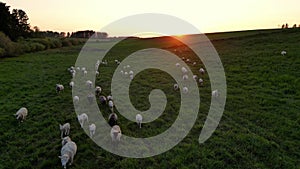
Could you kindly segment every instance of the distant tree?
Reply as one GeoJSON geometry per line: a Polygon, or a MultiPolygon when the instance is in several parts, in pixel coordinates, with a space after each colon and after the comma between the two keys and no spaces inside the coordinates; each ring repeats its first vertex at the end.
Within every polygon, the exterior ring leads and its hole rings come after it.
{"type": "Polygon", "coordinates": [[[68,39],[70,36],[70,32],[68,32],[67,35],[68,39]]]}
{"type": "Polygon", "coordinates": [[[296,28],[298,26],[295,24],[294,23],[293,28],[296,28]]]}
{"type": "Polygon", "coordinates": [[[7,7],[5,3],[0,2],[0,17],[1,15],[0,24],[0,31],[1,31],[5,34],[9,36],[11,39],[15,39],[13,35],[12,26],[13,28],[12,23],[12,19],[9,9],[10,8],[8,5],[7,7]]]}
{"type": "Polygon", "coordinates": [[[285,24],[283,24],[282,27],[283,30],[285,28],[285,24]]]}
{"type": "Polygon", "coordinates": [[[61,37],[65,37],[66,35],[66,33],[65,32],[61,32],[59,36],[61,37]]]}
{"type": "Polygon", "coordinates": [[[38,33],[36,32],[40,32],[40,30],[38,26],[34,26],[34,28],[33,26],[34,32],[38,33]]]}

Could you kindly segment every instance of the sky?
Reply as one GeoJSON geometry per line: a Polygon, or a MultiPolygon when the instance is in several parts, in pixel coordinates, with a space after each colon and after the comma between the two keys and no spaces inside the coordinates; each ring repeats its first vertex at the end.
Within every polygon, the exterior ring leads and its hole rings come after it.
{"type": "MultiPolygon", "coordinates": [[[[160,13],[175,16],[188,22],[195,26],[201,33],[230,31],[260,29],[279,28],[282,24],[287,23],[291,26],[294,24],[300,25],[300,0],[105,0],[40,0],[1,0],[13,9],[21,9],[25,11],[29,17],[29,22],[32,27],[37,25],[42,31],[49,30],[63,32],[73,32],[81,30],[91,30],[98,31],[106,25],[124,17],[136,14],[149,13],[160,13]]],[[[107,32],[111,36],[116,36],[127,35],[125,30],[124,32],[107,32]]]]}

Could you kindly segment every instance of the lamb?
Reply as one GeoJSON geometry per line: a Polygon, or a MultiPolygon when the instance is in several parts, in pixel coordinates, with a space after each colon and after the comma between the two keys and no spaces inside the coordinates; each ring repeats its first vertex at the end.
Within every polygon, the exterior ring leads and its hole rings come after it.
{"type": "Polygon", "coordinates": [[[109,125],[112,127],[115,125],[117,125],[117,122],[118,118],[117,114],[113,113],[112,112],[109,116],[108,121],[109,125]]]}
{"type": "Polygon", "coordinates": [[[118,125],[114,125],[111,130],[110,134],[113,142],[119,142],[122,135],[120,127],[118,125]]]}
{"type": "Polygon", "coordinates": [[[73,98],[73,102],[74,104],[78,104],[79,102],[79,97],[78,96],[74,96],[73,98]]]}
{"type": "Polygon", "coordinates": [[[93,85],[92,81],[91,80],[87,80],[86,83],[87,87],[91,89],[93,85]]]}
{"type": "Polygon", "coordinates": [[[283,56],[284,56],[288,53],[286,51],[282,51],[281,54],[283,56]]]}
{"type": "Polygon", "coordinates": [[[93,137],[95,134],[96,126],[93,122],[91,125],[89,125],[90,136],[93,137]]]}
{"type": "Polygon", "coordinates": [[[142,120],[143,118],[141,114],[137,114],[136,117],[136,121],[139,127],[141,128],[142,120]]]}
{"type": "Polygon", "coordinates": [[[86,113],[82,113],[82,114],[77,116],[77,118],[81,126],[81,128],[83,128],[84,122],[88,122],[88,117],[86,113]]]}
{"type": "Polygon", "coordinates": [[[212,97],[217,98],[215,97],[219,97],[219,93],[217,89],[215,90],[213,90],[212,93],[212,97]]]}
{"type": "Polygon", "coordinates": [[[61,133],[61,137],[62,139],[64,135],[65,136],[69,135],[70,129],[70,124],[69,123],[65,123],[64,125],[59,124],[60,129],[61,133]]]}
{"type": "Polygon", "coordinates": [[[107,104],[107,100],[105,96],[101,95],[99,98],[100,102],[102,105],[107,104]]]}
{"type": "Polygon", "coordinates": [[[77,150],[77,146],[75,142],[71,141],[69,142],[68,142],[62,147],[61,152],[61,156],[58,157],[61,159],[61,163],[64,168],[66,169],[66,166],[68,162],[70,166],[73,162],[74,157],[76,154],[77,150]]]}
{"type": "Polygon", "coordinates": [[[70,88],[73,88],[74,86],[74,82],[72,80],[69,84],[70,88]]]}
{"type": "Polygon", "coordinates": [[[64,146],[67,142],[71,142],[71,138],[69,136],[65,136],[67,137],[62,138],[62,146],[64,146]]]}
{"type": "Polygon", "coordinates": [[[28,114],[28,112],[27,108],[23,107],[19,109],[16,113],[17,114],[13,114],[16,116],[16,119],[21,121],[22,123],[24,119],[25,120],[28,114]]]}
{"type": "Polygon", "coordinates": [[[99,96],[101,94],[102,90],[103,89],[99,86],[96,86],[95,91],[96,95],[99,96]]]}
{"type": "Polygon", "coordinates": [[[202,68],[200,68],[199,71],[202,75],[203,74],[205,73],[205,70],[202,68]]]}
{"type": "Polygon", "coordinates": [[[179,88],[178,84],[174,84],[173,88],[175,88],[173,89],[177,91],[179,88]]]}
{"type": "Polygon", "coordinates": [[[188,88],[187,87],[183,87],[183,93],[186,94],[188,93],[188,88]]]}
{"type": "Polygon", "coordinates": [[[56,92],[59,93],[64,90],[64,86],[61,84],[56,84],[56,92]]]}

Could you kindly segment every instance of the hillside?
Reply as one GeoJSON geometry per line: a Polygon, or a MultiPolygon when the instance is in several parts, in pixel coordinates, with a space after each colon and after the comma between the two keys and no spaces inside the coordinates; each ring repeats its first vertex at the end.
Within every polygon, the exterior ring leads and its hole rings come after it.
{"type": "MultiPolygon", "coordinates": [[[[71,79],[67,68],[75,64],[76,59],[81,48],[77,47],[62,48],[26,54],[18,57],[0,59],[0,82],[1,86],[0,95],[0,168],[62,168],[59,157],[61,146],[59,124],[67,122],[71,123],[71,138],[77,143],[78,151],[71,168],[206,168],[300,168],[300,77],[300,30],[296,29],[289,30],[279,30],[251,31],[213,34],[208,35],[220,56],[225,70],[227,83],[227,98],[225,110],[219,126],[210,139],[203,144],[198,144],[198,138],[209,108],[211,96],[211,89],[209,83],[209,78],[206,74],[203,79],[208,82],[200,88],[201,102],[198,118],[193,128],[185,139],[168,152],[150,158],[140,159],[123,158],[110,153],[97,146],[84,132],[77,121],[72,101],[72,92],[68,85],[71,79]],[[19,123],[13,115],[22,106],[29,108],[29,116],[25,122],[19,123]],[[65,90],[58,95],[55,90],[55,86],[58,82],[65,86],[65,90]],[[279,53],[283,50],[287,51],[287,55],[283,56],[279,53]]],[[[169,102],[163,115],[152,123],[145,124],[141,130],[132,122],[120,116],[120,125],[124,134],[137,137],[146,137],[158,134],[170,127],[176,118],[180,102],[179,94],[173,91],[173,81],[167,74],[154,70],[150,70],[135,77],[131,87],[132,92],[131,99],[137,109],[144,110],[149,109],[148,95],[152,88],[161,88],[166,94],[169,102]]],[[[181,45],[158,44],[157,42],[168,42],[168,39],[133,39],[120,44],[107,58],[110,63],[106,66],[100,67],[101,74],[95,83],[102,86],[104,95],[110,94],[109,89],[111,76],[117,66],[113,63],[115,59],[120,59],[130,53],[147,45],[161,45],[168,50],[181,49],[181,45]]],[[[104,106],[98,106],[106,113],[103,115],[106,119],[110,111],[104,106]]],[[[190,53],[182,52],[181,57],[190,57],[190,53]]],[[[194,67],[192,71],[197,71],[200,67],[194,67]]]]}

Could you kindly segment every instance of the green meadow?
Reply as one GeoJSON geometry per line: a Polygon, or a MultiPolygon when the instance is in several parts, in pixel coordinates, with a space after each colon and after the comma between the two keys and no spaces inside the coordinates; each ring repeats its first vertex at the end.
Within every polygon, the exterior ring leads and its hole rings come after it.
{"type": "MultiPolygon", "coordinates": [[[[78,147],[74,162],[69,168],[77,169],[88,168],[94,169],[99,168],[133,169],[144,168],[154,169],[163,168],[173,169],[208,168],[241,168],[245,169],[262,168],[295,169],[300,168],[300,45],[300,29],[285,29],[283,30],[261,30],[208,34],[222,61],[226,76],[227,86],[227,98],[224,112],[218,127],[211,137],[203,144],[198,144],[198,139],[209,109],[211,98],[211,89],[208,74],[203,75],[204,86],[199,86],[201,102],[197,120],[189,134],[177,145],[172,149],[162,154],[149,158],[139,159],[120,157],[104,150],[91,140],[78,123],[72,100],[72,89],[68,86],[72,78],[67,68],[74,65],[82,46],[72,46],[26,54],[16,57],[0,58],[0,169],[23,168],[62,168],[59,157],[61,148],[59,124],[69,122],[71,126],[70,137],[76,143],[78,147]],[[27,119],[22,123],[18,122],[13,115],[22,107],[26,107],[29,112],[27,119]],[[57,95],[55,88],[56,83],[62,83],[66,89],[61,93],[57,95]],[[283,50],[288,51],[285,56],[280,55],[283,50]]],[[[119,114],[119,124],[124,135],[136,137],[147,137],[154,136],[168,129],[176,119],[180,105],[180,93],[173,90],[174,80],[167,73],[154,69],[137,73],[130,87],[130,98],[136,109],[143,111],[149,109],[150,105],[148,99],[149,93],[154,89],[160,89],[165,92],[168,102],[165,110],[161,116],[153,122],[144,124],[140,130],[134,122],[128,120],[119,114]]],[[[121,43],[104,58],[108,60],[108,65],[99,66],[100,75],[96,80],[96,85],[100,85],[103,89],[103,95],[110,95],[110,81],[117,66],[114,62],[115,59],[121,60],[132,52],[149,47],[156,47],[168,50],[181,57],[190,58],[192,63],[196,57],[182,44],[172,41],[168,38],[153,38],[151,39],[129,39],[121,43]]],[[[188,64],[194,73],[200,76],[198,71],[203,65],[197,61],[197,65],[188,64]]],[[[106,120],[110,112],[107,106],[98,104],[106,120]]]]}

